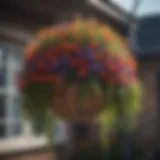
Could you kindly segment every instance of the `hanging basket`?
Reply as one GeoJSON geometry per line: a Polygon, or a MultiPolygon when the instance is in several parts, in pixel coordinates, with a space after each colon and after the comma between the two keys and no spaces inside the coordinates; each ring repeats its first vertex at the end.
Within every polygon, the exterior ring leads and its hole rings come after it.
{"type": "Polygon", "coordinates": [[[137,81],[136,70],[136,65],[134,59],[129,52],[125,44],[122,42],[120,37],[108,26],[101,25],[92,21],[87,21],[77,20],[73,22],[62,24],[48,28],[40,32],[35,40],[30,43],[25,53],[25,59],[21,77],[19,82],[22,93],[24,96],[24,105],[32,114],[41,112],[40,116],[46,110],[50,109],[61,117],[71,121],[87,121],[93,118],[105,108],[110,103],[114,96],[114,89],[116,85],[127,86],[137,81]]]}
{"type": "Polygon", "coordinates": [[[74,85],[68,88],[68,86],[64,86],[64,88],[59,87],[54,91],[58,93],[54,96],[53,97],[52,106],[52,110],[60,116],[71,121],[81,122],[84,121],[89,121],[99,113],[103,109],[104,105],[104,99],[103,95],[96,92],[92,91],[86,95],[85,96],[82,100],[80,99],[79,98],[79,87],[78,85],[74,85]],[[61,92],[59,92],[59,88],[61,88],[61,92]]]}

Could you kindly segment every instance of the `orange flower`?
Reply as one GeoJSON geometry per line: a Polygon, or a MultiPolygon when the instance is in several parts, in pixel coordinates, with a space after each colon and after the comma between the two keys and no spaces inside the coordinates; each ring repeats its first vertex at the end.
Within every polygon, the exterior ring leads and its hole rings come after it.
{"type": "Polygon", "coordinates": [[[104,37],[106,40],[110,40],[113,41],[114,39],[113,35],[111,33],[105,32],[104,33],[104,37]]]}
{"type": "Polygon", "coordinates": [[[136,68],[136,62],[135,61],[131,56],[128,60],[128,64],[134,68],[136,68]]]}
{"type": "Polygon", "coordinates": [[[36,50],[39,46],[39,42],[37,41],[31,41],[27,47],[26,48],[24,52],[25,52],[25,55],[26,57],[30,55],[30,54],[34,54],[36,51],[36,50]]]}
{"type": "Polygon", "coordinates": [[[89,47],[93,49],[96,48],[97,44],[95,42],[91,42],[89,46],[89,47]]]}
{"type": "Polygon", "coordinates": [[[54,28],[49,28],[41,30],[37,36],[38,39],[45,39],[53,36],[55,32],[54,28]]]}
{"type": "Polygon", "coordinates": [[[77,28],[75,24],[71,24],[70,27],[71,33],[72,33],[76,32],[77,28]]]}

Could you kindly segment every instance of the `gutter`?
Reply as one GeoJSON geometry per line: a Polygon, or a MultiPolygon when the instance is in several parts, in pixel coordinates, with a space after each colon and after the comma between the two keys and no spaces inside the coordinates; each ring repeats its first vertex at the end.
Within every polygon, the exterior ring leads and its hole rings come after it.
{"type": "Polygon", "coordinates": [[[117,11],[112,7],[109,5],[105,5],[107,4],[99,0],[88,0],[88,4],[95,8],[96,9],[100,10],[102,13],[108,15],[114,19],[122,23],[127,23],[128,25],[129,21],[129,16],[122,14],[117,11]]]}

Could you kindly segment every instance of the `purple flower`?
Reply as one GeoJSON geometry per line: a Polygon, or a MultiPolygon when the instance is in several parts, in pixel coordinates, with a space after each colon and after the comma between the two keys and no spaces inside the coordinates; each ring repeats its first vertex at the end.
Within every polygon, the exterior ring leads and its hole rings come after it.
{"type": "Polygon", "coordinates": [[[89,72],[96,73],[102,71],[106,71],[106,69],[103,65],[99,64],[92,64],[89,68],[89,72]]]}
{"type": "Polygon", "coordinates": [[[86,50],[85,48],[82,52],[82,56],[83,55],[85,59],[86,57],[89,61],[93,61],[94,59],[94,55],[93,57],[94,53],[93,55],[93,50],[92,50],[88,48],[86,50]]]}
{"type": "Polygon", "coordinates": [[[68,56],[66,57],[62,56],[64,57],[61,57],[58,61],[59,65],[62,66],[67,66],[69,62],[70,58],[68,56]]]}
{"type": "Polygon", "coordinates": [[[50,70],[55,71],[58,69],[59,65],[57,62],[54,62],[49,64],[50,68],[49,66],[50,70]]]}

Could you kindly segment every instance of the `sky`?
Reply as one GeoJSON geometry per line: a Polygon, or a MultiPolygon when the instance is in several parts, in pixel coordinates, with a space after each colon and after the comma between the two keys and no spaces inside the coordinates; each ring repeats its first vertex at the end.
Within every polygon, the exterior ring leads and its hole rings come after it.
{"type": "MultiPolygon", "coordinates": [[[[140,4],[139,8],[137,12],[137,15],[140,16],[151,14],[155,13],[159,13],[160,15],[160,0],[139,0],[141,1],[140,4]]],[[[133,6],[133,4],[135,0],[111,0],[113,1],[119,5],[123,8],[127,10],[127,11],[131,11],[133,6]]]]}

